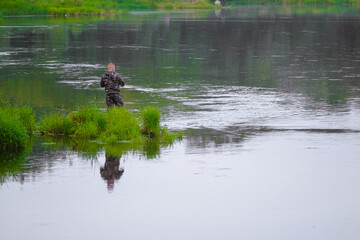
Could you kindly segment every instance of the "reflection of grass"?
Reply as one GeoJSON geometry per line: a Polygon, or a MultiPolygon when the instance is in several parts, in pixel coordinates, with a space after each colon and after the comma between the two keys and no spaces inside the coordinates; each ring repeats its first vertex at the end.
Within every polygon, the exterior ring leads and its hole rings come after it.
{"type": "Polygon", "coordinates": [[[105,149],[107,155],[117,157],[131,153],[135,153],[137,152],[146,157],[146,159],[152,159],[157,158],[160,154],[161,148],[165,148],[171,146],[173,142],[166,141],[162,138],[157,138],[157,137],[150,139],[144,138],[140,138],[140,140],[135,142],[123,142],[111,144],[102,144],[95,142],[90,141],[86,139],[77,139],[69,138],[65,136],[57,136],[53,137],[43,136],[39,139],[45,143],[51,143],[49,144],[44,144],[45,148],[55,151],[67,149],[68,150],[77,152],[80,156],[86,159],[96,159],[99,152],[105,149]]]}
{"type": "Polygon", "coordinates": [[[23,150],[18,153],[13,152],[7,153],[0,153],[0,183],[3,183],[7,177],[13,177],[18,173],[22,172],[24,169],[25,164],[27,155],[26,151],[23,150]]]}
{"type": "Polygon", "coordinates": [[[8,152],[0,151],[0,183],[2,183],[9,177],[14,177],[19,173],[23,172],[26,163],[26,159],[29,154],[32,150],[33,144],[34,144],[33,139],[28,139],[26,143],[27,145],[25,148],[19,151],[15,152],[8,152]]]}
{"type": "Polygon", "coordinates": [[[98,152],[102,150],[102,145],[95,142],[90,141],[86,139],[77,139],[66,136],[43,136],[39,137],[40,141],[44,143],[44,147],[53,151],[57,151],[66,149],[77,152],[81,156],[88,159],[92,159],[97,158],[98,154],[98,152]]]}
{"type": "Polygon", "coordinates": [[[158,157],[160,153],[160,146],[161,144],[158,138],[154,138],[156,139],[150,139],[146,141],[143,145],[143,152],[142,152],[144,156],[146,156],[147,159],[153,159],[158,157]]]}

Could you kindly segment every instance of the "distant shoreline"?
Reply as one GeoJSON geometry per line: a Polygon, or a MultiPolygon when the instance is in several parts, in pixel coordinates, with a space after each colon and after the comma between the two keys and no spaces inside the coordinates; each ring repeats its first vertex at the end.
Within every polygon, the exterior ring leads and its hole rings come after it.
{"type": "MultiPolygon", "coordinates": [[[[108,1],[102,0],[89,0],[85,2],[81,0],[71,1],[64,0],[60,2],[55,0],[48,0],[41,3],[30,3],[26,0],[19,0],[15,2],[0,2],[0,17],[6,17],[19,16],[23,17],[32,16],[111,16],[120,15],[132,11],[165,10],[200,9],[215,9],[221,7],[215,5],[213,0],[182,0],[178,1],[170,0],[125,0],[121,1],[117,0],[112,0],[108,1]]],[[[231,1],[227,0],[226,7],[243,6],[247,5],[251,6],[258,5],[272,5],[279,6],[283,5],[290,6],[314,6],[318,7],[341,6],[349,6],[360,7],[360,0],[235,0],[231,1]]]]}
{"type": "Polygon", "coordinates": [[[170,0],[112,0],[86,0],[88,1],[78,0],[73,1],[65,0],[61,1],[51,0],[46,0],[39,3],[35,2],[31,3],[26,0],[18,0],[14,2],[10,1],[4,1],[0,2],[0,16],[38,15],[62,16],[66,15],[77,16],[89,16],[93,15],[97,16],[108,15],[117,15],[125,13],[129,11],[138,10],[161,10],[184,9],[208,9],[215,8],[215,4],[211,4],[209,0],[182,0],[178,1],[170,0]]]}

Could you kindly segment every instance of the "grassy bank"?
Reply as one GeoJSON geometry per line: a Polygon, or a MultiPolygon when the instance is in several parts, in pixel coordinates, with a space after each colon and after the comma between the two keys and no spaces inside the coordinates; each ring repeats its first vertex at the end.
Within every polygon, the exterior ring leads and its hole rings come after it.
{"type": "MultiPolygon", "coordinates": [[[[208,8],[213,8],[214,6],[215,0],[43,0],[39,1],[29,0],[14,0],[10,1],[0,0],[0,16],[19,15],[62,15],[66,14],[71,15],[88,15],[92,14],[97,15],[114,14],[120,14],[129,10],[171,9],[185,9],[208,8]]],[[[360,5],[360,0],[228,0],[226,6],[240,4],[252,5],[259,4],[279,4],[320,5],[330,4],[335,5],[360,5]]]]}
{"type": "Polygon", "coordinates": [[[15,0],[11,1],[0,1],[0,15],[43,15],[47,14],[54,15],[64,15],[62,14],[77,15],[94,14],[98,15],[109,14],[118,14],[130,10],[147,10],[161,8],[171,9],[194,8],[211,8],[212,6],[209,2],[209,0],[182,0],[178,1],[172,0],[44,0],[40,1],[26,0],[15,0]]]}
{"type": "Polygon", "coordinates": [[[234,5],[238,4],[245,5],[249,5],[268,4],[279,4],[300,5],[360,5],[360,0],[228,0],[226,5],[234,5]]]}

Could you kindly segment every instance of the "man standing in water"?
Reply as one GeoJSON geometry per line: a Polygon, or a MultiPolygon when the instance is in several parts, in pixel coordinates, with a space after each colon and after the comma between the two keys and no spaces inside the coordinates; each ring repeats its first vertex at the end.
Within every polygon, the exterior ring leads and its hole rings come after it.
{"type": "Polygon", "coordinates": [[[101,84],[100,82],[101,87],[105,87],[106,97],[106,103],[111,110],[115,104],[118,107],[122,107],[124,104],[122,99],[120,95],[120,86],[124,87],[125,83],[123,79],[119,74],[115,72],[115,66],[113,63],[109,63],[107,67],[108,71],[108,72],[103,74],[101,78],[101,84]]]}

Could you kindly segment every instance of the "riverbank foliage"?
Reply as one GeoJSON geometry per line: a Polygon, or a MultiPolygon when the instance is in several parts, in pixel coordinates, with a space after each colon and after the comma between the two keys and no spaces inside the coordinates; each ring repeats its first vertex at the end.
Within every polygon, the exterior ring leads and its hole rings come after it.
{"type": "Polygon", "coordinates": [[[161,8],[175,8],[179,9],[184,8],[210,8],[212,7],[208,0],[181,0],[177,1],[173,0],[44,0],[40,1],[26,0],[18,0],[8,1],[0,0],[0,15],[44,15],[48,14],[53,15],[62,15],[67,14],[74,15],[95,14],[99,15],[106,14],[118,14],[130,10],[147,10],[161,8]]]}
{"type": "MultiPolygon", "coordinates": [[[[214,7],[215,0],[43,0],[39,1],[29,0],[14,0],[10,1],[0,0],[0,17],[12,15],[91,15],[120,14],[129,10],[140,10],[163,9],[208,9],[214,7]]],[[[360,0],[228,0],[226,4],[227,6],[239,4],[245,5],[266,4],[283,4],[314,5],[345,5],[360,5],[360,0]]]]}
{"type": "Polygon", "coordinates": [[[269,4],[278,4],[299,5],[360,5],[360,0],[227,0],[227,5],[241,4],[242,5],[250,5],[269,4]]]}
{"type": "Polygon", "coordinates": [[[24,149],[30,136],[34,133],[38,135],[53,137],[67,137],[72,139],[87,140],[92,140],[102,144],[115,144],[123,142],[142,144],[151,139],[156,139],[160,145],[164,143],[168,145],[182,139],[182,133],[175,134],[171,133],[164,127],[160,125],[161,111],[157,108],[149,106],[141,110],[141,114],[138,116],[130,112],[124,108],[117,108],[101,111],[96,105],[90,105],[79,108],[75,111],[65,114],[56,113],[44,116],[40,121],[35,122],[35,115],[31,107],[25,106],[13,106],[0,99],[0,149],[3,151],[14,151],[24,149]]]}

